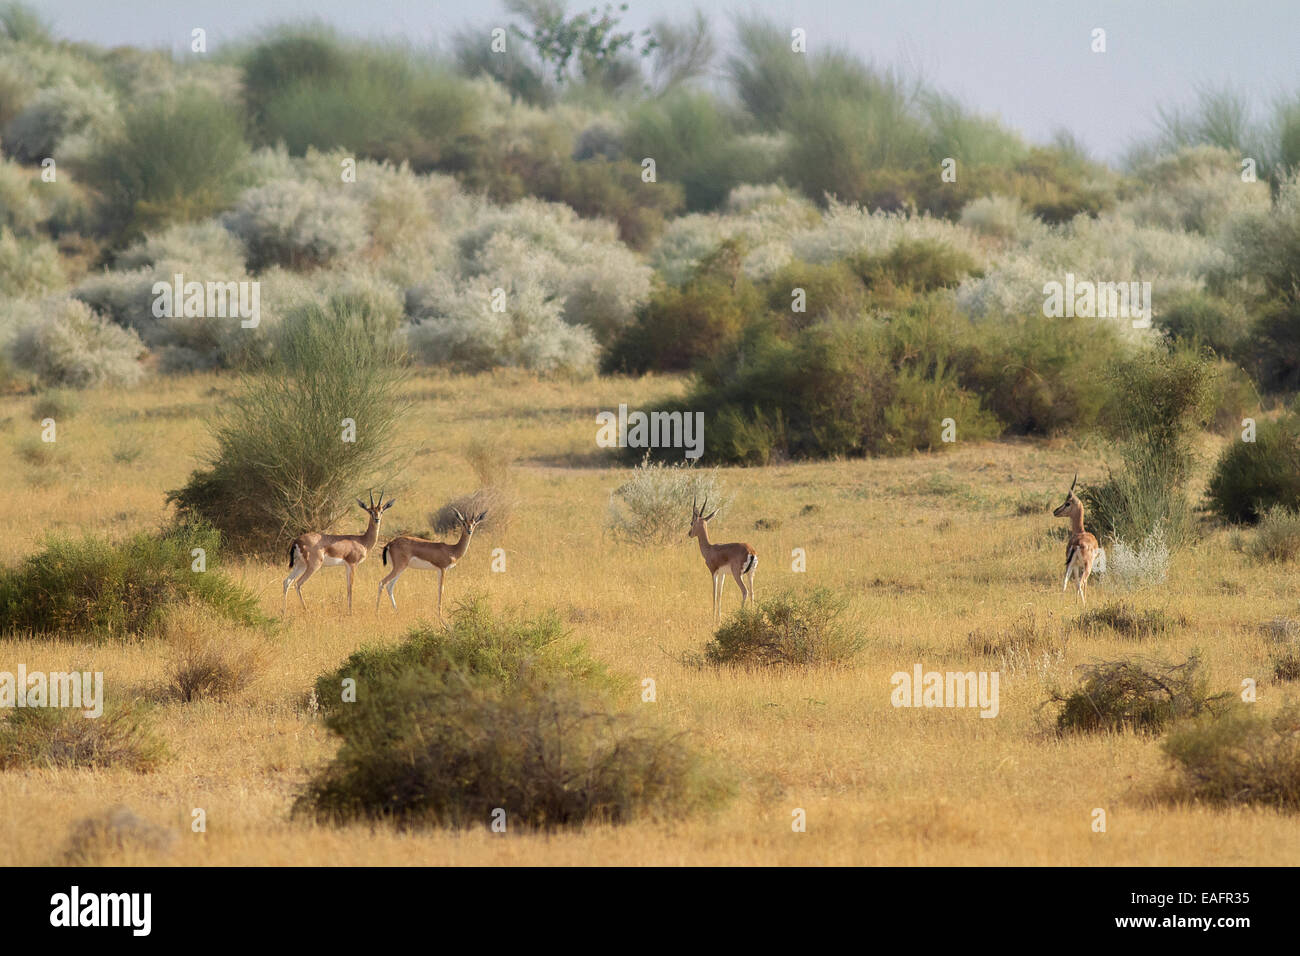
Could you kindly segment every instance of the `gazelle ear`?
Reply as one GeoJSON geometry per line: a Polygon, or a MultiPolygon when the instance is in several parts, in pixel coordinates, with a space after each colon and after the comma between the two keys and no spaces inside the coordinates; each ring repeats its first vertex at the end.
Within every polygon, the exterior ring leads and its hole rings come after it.
{"type": "Polygon", "coordinates": [[[382,510],[385,511],[391,508],[395,503],[395,499],[390,499],[388,503],[384,505],[382,510]]]}
{"type": "Polygon", "coordinates": [[[358,498],[355,499],[358,506],[364,510],[369,510],[367,505],[358,498]]]}
{"type": "Polygon", "coordinates": [[[719,509],[715,509],[714,511],[703,517],[703,521],[708,521],[712,519],[719,509]]]}
{"type": "Polygon", "coordinates": [[[481,522],[486,516],[487,512],[488,511],[484,510],[477,515],[474,519],[475,523],[481,522]]]}

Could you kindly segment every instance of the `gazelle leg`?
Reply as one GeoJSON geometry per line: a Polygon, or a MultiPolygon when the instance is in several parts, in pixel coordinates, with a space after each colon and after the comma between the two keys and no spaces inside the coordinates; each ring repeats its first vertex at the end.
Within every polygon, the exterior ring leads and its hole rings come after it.
{"type": "Polygon", "coordinates": [[[720,623],[723,591],[725,587],[726,575],[724,571],[715,576],[716,597],[715,604],[715,623],[720,623]]]}
{"type": "Polygon", "coordinates": [[[742,593],[742,599],[741,606],[742,610],[749,596],[749,592],[744,580],[743,575],[737,570],[733,568],[732,575],[740,588],[742,593]]]}
{"type": "Polygon", "coordinates": [[[295,581],[303,572],[305,565],[301,565],[295,564],[291,570],[289,576],[284,579],[283,586],[282,617],[287,611],[287,595],[288,591],[295,581]]]}
{"type": "Polygon", "coordinates": [[[396,570],[391,572],[380,582],[376,605],[377,611],[386,587],[394,610],[397,610],[394,594],[396,582],[402,572],[396,570]]]}
{"type": "Polygon", "coordinates": [[[319,566],[312,566],[309,561],[306,571],[296,580],[295,587],[303,609],[308,609],[301,593],[301,589],[308,579],[310,579],[319,566]]]}
{"type": "Polygon", "coordinates": [[[345,563],[344,567],[347,573],[347,589],[348,613],[352,614],[352,603],[353,577],[354,569],[352,565],[345,563]]]}
{"type": "Polygon", "coordinates": [[[438,591],[437,612],[440,620],[446,628],[446,622],[441,609],[443,597],[444,585],[445,569],[439,568],[439,582],[438,591]]]}

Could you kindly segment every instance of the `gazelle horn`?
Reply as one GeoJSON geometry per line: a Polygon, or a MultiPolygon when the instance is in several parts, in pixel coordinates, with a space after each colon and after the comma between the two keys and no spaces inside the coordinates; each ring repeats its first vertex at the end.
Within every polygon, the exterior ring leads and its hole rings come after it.
{"type": "Polygon", "coordinates": [[[1077,471],[1070,487],[1070,490],[1072,493],[1077,483],[1077,471]]]}

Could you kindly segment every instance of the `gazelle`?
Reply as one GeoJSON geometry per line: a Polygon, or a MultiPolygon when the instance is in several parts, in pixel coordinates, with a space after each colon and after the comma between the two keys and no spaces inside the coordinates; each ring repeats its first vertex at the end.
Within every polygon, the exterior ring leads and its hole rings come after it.
{"type": "Polygon", "coordinates": [[[1075,578],[1080,599],[1086,607],[1086,586],[1096,560],[1101,552],[1096,537],[1084,530],[1082,502],[1074,492],[1077,481],[1077,472],[1063,504],[1053,511],[1053,516],[1070,518],[1070,534],[1067,545],[1063,591],[1067,590],[1071,577],[1075,578]]]}
{"type": "Polygon", "coordinates": [[[423,570],[435,569],[439,572],[437,614],[445,625],[441,610],[445,573],[463,557],[467,550],[474,531],[486,516],[487,510],[467,519],[457,508],[452,510],[461,524],[461,536],[455,544],[436,542],[413,536],[398,536],[385,546],[382,553],[383,561],[386,566],[392,559],[392,569],[380,582],[376,602],[376,612],[386,588],[394,610],[397,608],[394,591],[397,580],[408,567],[423,570]]]}
{"type": "Polygon", "coordinates": [[[713,604],[715,625],[721,619],[721,595],[728,569],[739,585],[742,593],[742,609],[747,598],[752,600],[754,593],[753,577],[757,561],[755,550],[746,543],[711,544],[708,538],[707,522],[717,513],[717,509],[706,515],[707,495],[704,505],[697,507],[693,500],[691,525],[687,536],[697,538],[700,550],[713,580],[713,604]],[[747,574],[749,579],[748,589],[744,579],[747,574]]]}
{"type": "Polygon", "coordinates": [[[348,611],[352,610],[353,571],[363,561],[375,544],[383,513],[394,505],[395,499],[383,504],[383,490],[377,503],[370,492],[370,504],[366,505],[358,497],[355,502],[370,516],[367,528],[362,534],[340,535],[311,532],[296,537],[289,550],[290,575],[283,582],[284,595],[282,614],[287,611],[287,591],[294,585],[304,610],[306,606],[301,593],[301,586],[322,566],[344,565],[347,575],[348,611]]]}

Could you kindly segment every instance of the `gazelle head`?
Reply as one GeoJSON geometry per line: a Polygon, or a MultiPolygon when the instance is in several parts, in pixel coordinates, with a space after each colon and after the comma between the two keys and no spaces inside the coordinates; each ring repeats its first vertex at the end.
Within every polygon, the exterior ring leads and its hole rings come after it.
{"type": "Polygon", "coordinates": [[[487,514],[486,510],[480,512],[476,515],[468,517],[463,514],[457,509],[453,508],[453,512],[461,524],[465,534],[470,537],[476,528],[485,518],[487,514]]]}
{"type": "Polygon", "coordinates": [[[383,493],[382,489],[377,503],[372,490],[369,494],[370,498],[369,506],[357,497],[356,504],[364,510],[377,525],[381,522],[383,513],[394,505],[396,499],[390,500],[385,504],[382,504],[383,500],[383,493]]]}
{"type": "Polygon", "coordinates": [[[707,495],[703,505],[697,506],[693,498],[691,525],[688,534],[688,538],[693,537],[697,537],[705,530],[704,525],[708,521],[717,513],[717,508],[712,512],[705,514],[707,507],[707,495]]]}
{"type": "Polygon", "coordinates": [[[1082,503],[1078,497],[1074,492],[1074,489],[1077,484],[1077,472],[1071,485],[1064,502],[1052,512],[1055,517],[1061,517],[1072,516],[1082,513],[1082,503]]]}

